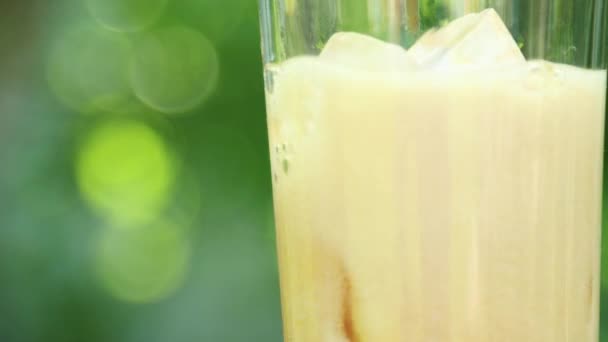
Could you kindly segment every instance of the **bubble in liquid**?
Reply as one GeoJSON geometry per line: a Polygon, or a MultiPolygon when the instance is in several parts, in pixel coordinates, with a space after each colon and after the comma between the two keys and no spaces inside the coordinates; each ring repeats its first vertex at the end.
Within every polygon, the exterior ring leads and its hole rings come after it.
{"type": "Polygon", "coordinates": [[[217,84],[219,73],[219,60],[214,46],[200,33],[192,29],[181,27],[175,27],[160,30],[146,34],[136,46],[135,56],[131,71],[131,84],[135,93],[140,100],[152,108],[165,113],[181,113],[189,111],[205,100],[213,91],[217,84]]]}
{"type": "Polygon", "coordinates": [[[87,7],[90,13],[99,23],[107,28],[118,31],[129,32],[141,30],[149,26],[158,20],[166,7],[168,0],[86,0],[87,7]]]}
{"type": "Polygon", "coordinates": [[[86,138],[78,154],[76,164],[76,176],[81,193],[89,205],[111,221],[126,227],[130,227],[149,222],[157,218],[170,200],[176,179],[177,167],[176,160],[160,135],[151,128],[140,122],[122,119],[103,123],[94,129],[86,138]]]}
{"type": "Polygon", "coordinates": [[[286,158],[285,157],[282,161],[282,167],[284,174],[286,174],[287,175],[289,171],[290,163],[289,165],[289,160],[286,158]]]}
{"type": "Polygon", "coordinates": [[[113,111],[134,100],[128,80],[128,69],[132,54],[132,50],[129,41],[122,34],[106,31],[92,25],[77,25],[69,30],[54,43],[51,50],[47,67],[47,79],[50,87],[59,100],[69,107],[81,113],[88,113],[102,111],[113,111]]]}
{"type": "Polygon", "coordinates": [[[112,295],[118,299],[129,302],[140,303],[156,302],[165,298],[172,294],[183,282],[188,269],[191,249],[184,232],[180,227],[166,222],[159,222],[136,230],[123,230],[109,229],[104,232],[98,245],[96,259],[97,272],[104,288],[112,295]]]}
{"type": "Polygon", "coordinates": [[[535,90],[543,90],[549,87],[558,86],[562,80],[562,70],[560,70],[560,66],[554,64],[550,62],[540,61],[529,62],[528,73],[525,83],[528,88],[535,90]]]}

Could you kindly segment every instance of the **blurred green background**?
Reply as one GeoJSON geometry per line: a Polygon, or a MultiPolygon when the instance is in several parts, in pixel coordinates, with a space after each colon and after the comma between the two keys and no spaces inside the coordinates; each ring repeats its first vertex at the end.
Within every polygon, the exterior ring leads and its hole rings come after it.
{"type": "MultiPolygon", "coordinates": [[[[0,4],[0,230],[0,342],[69,341],[160,341],[281,341],[280,305],[274,239],[257,8],[255,0],[3,0],[0,4]]],[[[602,304],[608,308],[608,275],[604,272],[602,304]]],[[[608,319],[602,317],[602,328],[608,332],[608,319]]]]}
{"type": "Polygon", "coordinates": [[[257,4],[255,0],[67,0],[45,1],[4,0],[0,2],[0,264],[0,342],[81,341],[281,341],[280,305],[275,254],[257,4]]]}

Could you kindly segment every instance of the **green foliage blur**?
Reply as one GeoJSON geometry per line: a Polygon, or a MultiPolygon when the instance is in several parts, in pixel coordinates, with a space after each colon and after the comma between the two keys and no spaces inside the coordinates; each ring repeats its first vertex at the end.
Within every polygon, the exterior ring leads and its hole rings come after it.
{"type": "Polygon", "coordinates": [[[4,0],[0,4],[0,257],[0,342],[58,341],[63,342],[152,341],[281,341],[280,305],[274,239],[257,3],[252,0],[76,0],[37,1],[4,0]]]}

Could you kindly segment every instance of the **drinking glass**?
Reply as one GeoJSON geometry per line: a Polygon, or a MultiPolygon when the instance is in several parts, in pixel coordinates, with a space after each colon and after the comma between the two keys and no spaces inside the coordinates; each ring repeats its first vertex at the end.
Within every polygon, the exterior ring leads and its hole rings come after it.
{"type": "Polygon", "coordinates": [[[259,0],[285,342],[499,341],[598,341],[599,323],[603,153],[606,88],[607,3],[596,0],[259,0]]]}

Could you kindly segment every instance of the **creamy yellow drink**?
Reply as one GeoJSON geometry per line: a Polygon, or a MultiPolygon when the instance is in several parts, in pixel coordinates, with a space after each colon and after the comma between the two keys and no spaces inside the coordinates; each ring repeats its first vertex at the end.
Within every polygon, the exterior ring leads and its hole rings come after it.
{"type": "Polygon", "coordinates": [[[577,342],[598,341],[601,193],[606,73],[542,61],[527,61],[493,9],[458,19],[439,30],[427,33],[409,50],[354,33],[339,33],[330,39],[320,56],[295,58],[269,67],[274,77],[268,97],[270,131],[285,336],[287,342],[450,342],[504,341],[577,342]]]}

